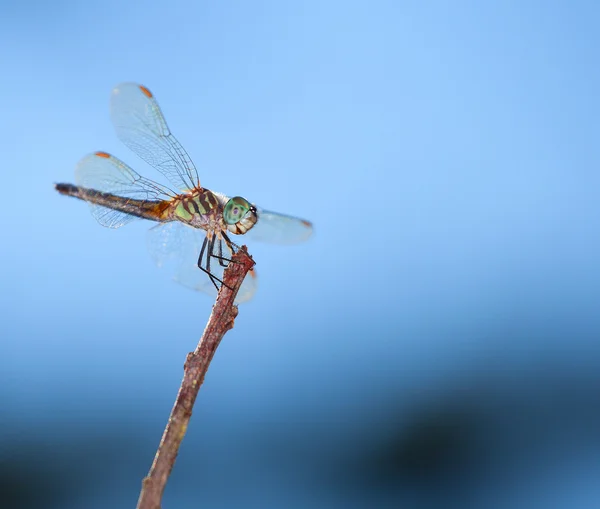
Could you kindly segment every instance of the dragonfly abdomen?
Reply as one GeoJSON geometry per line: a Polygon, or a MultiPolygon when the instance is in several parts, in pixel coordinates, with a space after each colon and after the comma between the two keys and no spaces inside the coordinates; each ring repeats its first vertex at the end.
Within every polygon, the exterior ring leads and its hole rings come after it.
{"type": "Polygon", "coordinates": [[[124,197],[92,189],[88,189],[71,184],[61,183],[54,185],[59,193],[77,198],[90,203],[129,214],[129,215],[156,221],[168,221],[167,211],[170,205],[169,201],[153,200],[141,200],[124,197]]]}

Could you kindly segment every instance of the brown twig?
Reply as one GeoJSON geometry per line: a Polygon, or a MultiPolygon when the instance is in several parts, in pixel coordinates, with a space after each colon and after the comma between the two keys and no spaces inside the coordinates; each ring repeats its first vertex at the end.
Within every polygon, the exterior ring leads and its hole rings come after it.
{"type": "Polygon", "coordinates": [[[166,427],[148,475],[143,481],[137,509],[160,509],[163,492],[177,456],[180,445],[185,435],[195,401],[211,361],[219,344],[225,333],[233,327],[238,311],[233,302],[247,273],[255,265],[244,246],[233,256],[232,261],[224,272],[223,285],[218,295],[208,322],[201,339],[194,352],[188,354],[184,367],[184,376],[166,427]]]}

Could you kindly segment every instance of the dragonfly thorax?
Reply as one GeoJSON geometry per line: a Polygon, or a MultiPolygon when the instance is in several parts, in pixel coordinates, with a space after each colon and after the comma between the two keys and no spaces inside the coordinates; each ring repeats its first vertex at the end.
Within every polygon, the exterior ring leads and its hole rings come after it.
{"type": "Polygon", "coordinates": [[[219,222],[220,210],[220,203],[214,194],[210,191],[206,189],[199,189],[191,192],[178,198],[173,212],[174,218],[196,228],[213,229],[215,222],[219,222]]]}

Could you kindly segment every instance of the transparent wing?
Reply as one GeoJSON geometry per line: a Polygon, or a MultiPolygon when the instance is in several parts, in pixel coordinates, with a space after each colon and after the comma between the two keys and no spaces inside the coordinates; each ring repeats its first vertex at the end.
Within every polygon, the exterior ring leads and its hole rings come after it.
{"type": "Polygon", "coordinates": [[[157,169],[177,188],[184,191],[200,186],[199,180],[196,168],[185,150],[172,134],[168,126],[157,102],[151,93],[146,87],[133,83],[124,83],[117,86],[112,92],[110,106],[111,120],[121,141],[148,163],[157,169]]]}
{"type": "MultiPolygon", "coordinates": [[[[144,178],[127,165],[115,157],[105,152],[96,152],[86,156],[77,164],[75,172],[75,179],[78,186],[108,193],[121,197],[143,200],[160,200],[171,199],[172,195],[168,189],[149,179],[144,178]]],[[[125,225],[138,217],[106,207],[88,202],[93,216],[104,226],[115,228],[125,225]]]]}
{"type": "Polygon", "coordinates": [[[254,227],[243,236],[249,239],[268,243],[279,244],[293,244],[305,241],[311,236],[313,229],[312,224],[308,221],[295,217],[264,210],[257,208],[258,220],[254,227]]]}
{"type": "MultiPolygon", "coordinates": [[[[217,290],[207,274],[198,267],[198,260],[205,237],[204,230],[193,228],[177,221],[157,225],[148,231],[148,248],[155,263],[171,275],[173,280],[189,288],[216,296],[217,290]]],[[[236,304],[250,300],[256,291],[256,276],[255,271],[251,271],[246,277],[237,295],[236,304]]],[[[224,269],[215,258],[212,257],[210,271],[214,276],[222,280],[224,269]]],[[[228,249],[225,242],[222,242],[222,257],[230,258],[232,254],[228,249]]]]}

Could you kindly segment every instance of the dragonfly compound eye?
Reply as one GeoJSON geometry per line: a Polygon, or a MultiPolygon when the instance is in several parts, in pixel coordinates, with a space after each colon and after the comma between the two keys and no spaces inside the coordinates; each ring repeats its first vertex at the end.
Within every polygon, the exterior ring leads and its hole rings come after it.
{"type": "Polygon", "coordinates": [[[245,198],[237,196],[230,199],[226,204],[223,211],[223,218],[230,232],[237,234],[241,234],[246,233],[249,229],[253,227],[257,220],[256,208],[250,204],[245,198]]]}

